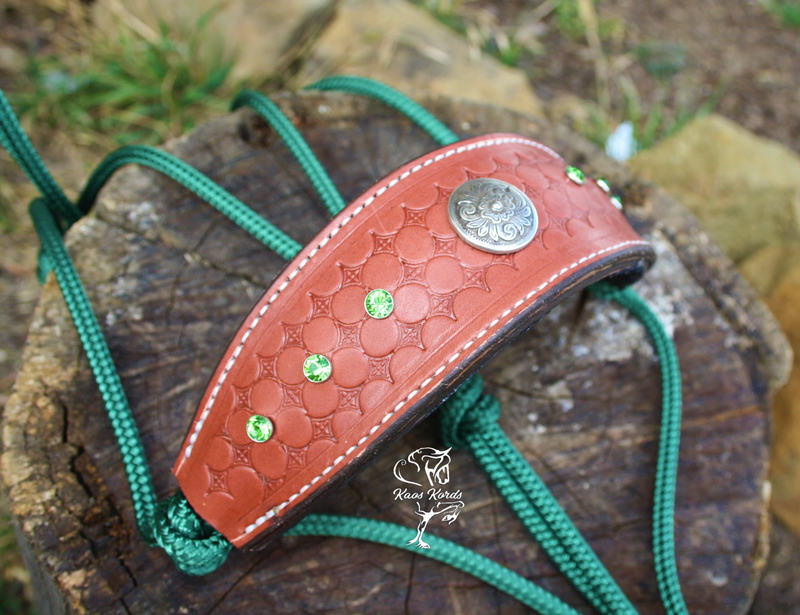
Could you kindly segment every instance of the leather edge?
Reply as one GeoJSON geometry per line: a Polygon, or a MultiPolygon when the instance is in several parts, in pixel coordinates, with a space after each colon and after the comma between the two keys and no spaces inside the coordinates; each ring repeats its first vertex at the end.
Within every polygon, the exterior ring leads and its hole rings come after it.
{"type": "Polygon", "coordinates": [[[575,271],[556,284],[548,288],[517,315],[488,336],[485,342],[475,347],[464,362],[459,363],[459,368],[450,371],[436,387],[424,394],[375,440],[369,444],[340,471],[335,474],[322,486],[307,497],[301,506],[289,509],[263,530],[245,534],[231,542],[237,547],[245,551],[256,551],[268,548],[282,534],[301,521],[303,517],[311,512],[308,508],[312,507],[333,492],[350,482],[391,444],[428,416],[465,381],[508,344],[534,325],[558,304],[598,281],[617,276],[624,280],[625,274],[644,272],[655,262],[655,252],[648,244],[642,243],[617,250],[575,271]]]}

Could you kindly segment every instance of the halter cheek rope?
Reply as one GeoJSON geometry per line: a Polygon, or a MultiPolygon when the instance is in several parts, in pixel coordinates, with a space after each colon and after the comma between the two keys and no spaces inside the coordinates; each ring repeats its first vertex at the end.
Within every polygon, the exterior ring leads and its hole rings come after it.
{"type": "MultiPolygon", "coordinates": [[[[137,427],[97,319],[62,239],[63,233],[92,207],[100,188],[119,167],[128,164],[146,165],[178,181],[284,258],[291,259],[302,247],[228,192],[184,162],[160,150],[141,146],[126,146],[108,156],[94,171],[76,205],[67,199],[34,150],[0,90],[0,141],[43,194],[29,208],[42,244],[40,272],[52,267],[84,348],[120,448],[139,531],[147,544],[162,547],[181,571],[191,575],[209,574],[224,562],[233,545],[194,512],[180,491],[158,503],[137,427]]],[[[476,375],[469,379],[440,408],[442,436],[447,446],[468,449],[515,513],[549,557],[598,612],[609,615],[637,613],[549,491],[497,424],[499,401],[484,392],[481,378],[476,375]]],[[[674,550],[674,507],[681,418],[681,379],[675,346],[657,317],[631,288],[618,289],[602,282],[591,287],[596,296],[619,303],[639,319],[653,339],[662,370],[662,422],[655,487],[653,535],[655,567],[661,597],[668,615],[688,614],[680,589],[674,550]]],[[[510,570],[470,550],[443,539],[425,535],[432,548],[421,553],[462,570],[503,591],[544,615],[577,614],[575,610],[548,592],[510,570]]],[[[333,215],[340,211],[346,203],[298,131],[267,97],[247,90],[236,97],[233,107],[252,106],[280,134],[307,174],[324,204],[333,215]]],[[[299,536],[338,536],[369,541],[420,553],[406,542],[412,529],[389,523],[345,516],[308,515],[287,534],[299,536]]],[[[443,146],[459,140],[456,135],[423,108],[390,87],[359,77],[330,77],[313,84],[310,89],[346,91],[375,98],[407,115],[443,146]]]]}

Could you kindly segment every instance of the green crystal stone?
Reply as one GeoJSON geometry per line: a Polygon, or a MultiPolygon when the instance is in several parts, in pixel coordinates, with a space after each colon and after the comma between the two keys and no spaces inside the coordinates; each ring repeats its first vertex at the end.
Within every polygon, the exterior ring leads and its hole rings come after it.
{"type": "Polygon", "coordinates": [[[623,209],[623,205],[621,200],[619,196],[615,195],[610,197],[610,199],[612,203],[618,210],[622,210],[623,209]]]}
{"type": "Polygon", "coordinates": [[[259,415],[252,415],[248,420],[246,424],[246,431],[248,435],[253,441],[261,443],[270,439],[273,433],[273,423],[269,418],[259,415]]]}
{"type": "Polygon", "coordinates": [[[572,166],[566,166],[565,172],[568,178],[574,182],[579,185],[583,185],[585,182],[585,174],[581,170],[576,167],[572,166]]]}
{"type": "Polygon", "coordinates": [[[317,383],[326,381],[330,377],[332,370],[331,364],[328,358],[319,354],[313,354],[306,358],[303,367],[303,371],[305,376],[309,381],[317,383]]]}
{"type": "Polygon", "coordinates": [[[606,179],[601,177],[598,177],[595,181],[596,181],[596,183],[605,193],[609,194],[610,192],[610,186],[606,179]]]}
{"type": "Polygon", "coordinates": [[[394,304],[392,295],[388,291],[381,289],[374,289],[365,297],[365,309],[369,316],[376,319],[383,319],[389,316],[393,310],[394,304]]]}

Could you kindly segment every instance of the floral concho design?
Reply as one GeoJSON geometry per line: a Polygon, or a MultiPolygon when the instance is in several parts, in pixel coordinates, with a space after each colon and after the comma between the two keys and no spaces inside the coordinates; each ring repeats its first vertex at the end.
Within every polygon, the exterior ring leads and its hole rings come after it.
{"type": "Polygon", "coordinates": [[[532,240],[538,227],[538,218],[533,204],[525,194],[510,184],[499,180],[487,178],[479,178],[464,183],[455,190],[450,199],[449,207],[450,221],[457,232],[466,242],[480,249],[491,252],[507,253],[520,250],[532,240]]]}

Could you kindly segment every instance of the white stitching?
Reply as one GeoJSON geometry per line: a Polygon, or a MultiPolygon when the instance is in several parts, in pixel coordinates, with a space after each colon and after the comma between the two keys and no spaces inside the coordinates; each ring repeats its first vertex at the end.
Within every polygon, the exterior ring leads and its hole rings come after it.
{"type": "MultiPolygon", "coordinates": [[[[298,266],[288,277],[270,298],[267,304],[263,306],[252,322],[248,330],[253,330],[269,307],[297,274],[329,241],[341,228],[373,202],[377,197],[427,165],[427,161],[403,173],[398,177],[369,197],[347,217],[342,220],[298,266]]],[[[197,436],[215,401],[221,387],[241,348],[244,344],[244,339],[242,339],[226,369],[221,375],[195,427],[192,435],[197,436]]],[[[533,146],[553,156],[559,160],[563,160],[559,155],[549,148],[537,142],[531,140],[518,138],[504,138],[485,141],[474,144],[476,149],[497,144],[512,143],[518,143],[533,146]]],[[[428,160],[436,162],[457,153],[463,152],[467,148],[462,147],[449,150],[444,155],[440,154],[428,160]]],[[[185,459],[190,458],[196,438],[191,438],[184,454],[185,459]]]]}
{"type": "MultiPolygon", "coordinates": [[[[416,389],[409,394],[406,399],[396,405],[393,410],[383,416],[379,424],[374,426],[368,433],[371,434],[378,429],[380,424],[386,423],[395,414],[411,399],[419,393],[433,378],[428,378],[416,389]]],[[[273,508],[267,513],[245,528],[244,535],[251,532],[289,505],[298,494],[296,493],[283,503],[273,508]]],[[[645,240],[628,240],[592,253],[595,257],[630,245],[648,245],[645,240]]],[[[473,344],[474,340],[468,342],[456,353],[445,362],[434,374],[435,377],[445,369],[446,365],[454,361],[473,344]]],[[[335,459],[333,463],[323,470],[320,476],[327,474],[357,447],[351,447],[346,454],[335,459]]],[[[526,296],[526,301],[548,286],[560,276],[557,275],[526,296]]],[[[476,339],[485,335],[495,325],[500,323],[496,318],[492,323],[477,335],[476,339]]],[[[359,447],[367,438],[362,438],[358,443],[359,447]]],[[[568,271],[572,267],[561,270],[568,271]]]]}

